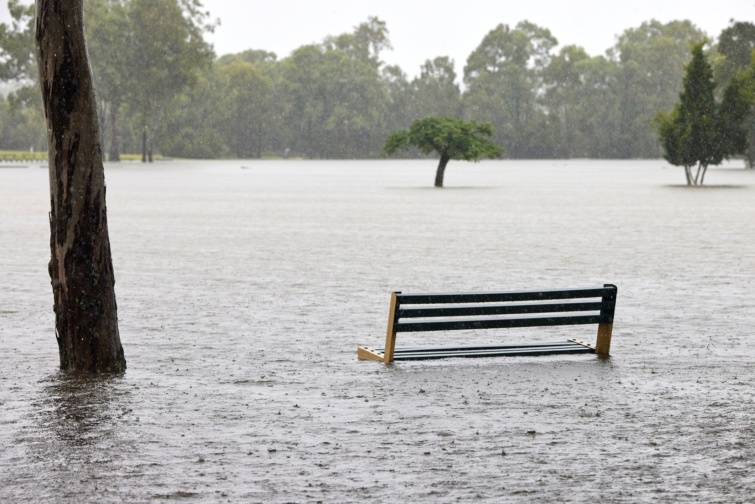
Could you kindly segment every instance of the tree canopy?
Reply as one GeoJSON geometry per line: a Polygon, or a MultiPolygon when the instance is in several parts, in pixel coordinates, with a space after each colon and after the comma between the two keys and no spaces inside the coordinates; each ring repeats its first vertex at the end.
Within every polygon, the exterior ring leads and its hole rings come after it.
{"type": "Polygon", "coordinates": [[[34,5],[25,5],[16,0],[8,0],[8,9],[12,20],[10,25],[0,22],[0,81],[7,81],[32,80],[36,79],[36,67],[34,63],[34,15],[35,9],[34,5]]]}
{"type": "MultiPolygon", "coordinates": [[[[740,72],[752,72],[751,62],[755,48],[755,24],[748,22],[732,22],[731,25],[722,31],[718,43],[718,57],[715,61],[714,70],[717,70],[719,84],[725,84],[734,78],[743,79],[743,75],[736,76],[740,72]]],[[[745,121],[747,132],[748,147],[745,152],[745,163],[750,168],[755,168],[755,107],[751,106],[745,121]]]]}
{"type": "Polygon", "coordinates": [[[424,154],[436,153],[441,157],[436,174],[435,187],[443,187],[444,170],[449,160],[479,161],[484,158],[495,158],[503,154],[503,148],[487,139],[494,135],[494,127],[489,123],[479,123],[475,121],[465,121],[459,118],[431,116],[413,122],[408,130],[395,131],[388,136],[383,149],[384,155],[390,155],[400,151],[415,147],[424,154]]]}
{"type": "MultiPolygon", "coordinates": [[[[491,141],[506,145],[506,158],[658,158],[662,153],[652,121],[658,110],[671,110],[682,88],[683,66],[690,60],[690,44],[706,35],[689,21],[647,22],[618,34],[615,45],[600,55],[591,55],[578,45],[560,44],[548,29],[526,21],[510,26],[495,21],[466,60],[454,62],[446,55],[429,54],[421,67],[404,69],[384,64],[384,53],[392,48],[387,23],[373,16],[344,34],[323,35],[323,39],[280,56],[258,47],[214,59],[205,35],[213,26],[198,0],[85,0],[87,39],[95,81],[103,143],[110,147],[111,160],[120,152],[139,153],[145,128],[149,131],[156,151],[166,156],[207,158],[281,156],[285,152],[302,158],[375,158],[381,154],[383,143],[390,131],[408,128],[412,121],[429,116],[447,116],[492,123],[495,133],[491,141]]],[[[11,0],[13,21],[0,24],[0,148],[45,150],[46,140],[39,94],[18,88],[36,79],[26,77],[33,49],[33,23],[28,9],[11,0]]],[[[749,23],[734,23],[720,37],[714,66],[721,90],[741,66],[751,42],[749,23]]],[[[755,114],[748,118],[755,145],[755,114]]],[[[417,149],[407,155],[422,156],[417,149]]]]}
{"type": "Polygon", "coordinates": [[[702,185],[708,165],[720,164],[724,158],[743,152],[746,146],[746,133],[742,125],[747,112],[747,102],[741,89],[744,83],[738,79],[733,80],[724,92],[724,97],[721,103],[715,101],[715,84],[712,67],[703,51],[706,40],[693,45],[692,58],[686,69],[683,81],[683,90],[676,105],[670,112],[657,114],[656,122],[660,141],[664,150],[664,158],[672,164],[684,167],[687,185],[702,185]]]}

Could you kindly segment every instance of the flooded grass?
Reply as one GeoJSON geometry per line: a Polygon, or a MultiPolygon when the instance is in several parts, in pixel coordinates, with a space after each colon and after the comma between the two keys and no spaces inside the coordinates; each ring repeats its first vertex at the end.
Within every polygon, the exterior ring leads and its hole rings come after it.
{"type": "MultiPolygon", "coordinates": [[[[177,162],[150,165],[107,165],[108,205],[121,334],[129,369],[122,377],[75,378],[58,372],[50,282],[47,173],[36,167],[0,172],[0,463],[0,502],[450,502],[454,501],[611,502],[745,502],[755,494],[755,434],[753,320],[755,308],[755,171],[711,168],[707,190],[679,188],[684,173],[659,161],[559,161],[451,163],[443,190],[433,189],[434,161],[330,162],[263,161],[177,162]],[[591,286],[610,282],[619,286],[611,359],[603,361],[587,355],[404,362],[391,366],[355,360],[357,344],[383,346],[390,291],[462,291],[591,286]]],[[[399,335],[399,346],[462,341],[489,343],[595,337],[592,326],[399,335]]]]}

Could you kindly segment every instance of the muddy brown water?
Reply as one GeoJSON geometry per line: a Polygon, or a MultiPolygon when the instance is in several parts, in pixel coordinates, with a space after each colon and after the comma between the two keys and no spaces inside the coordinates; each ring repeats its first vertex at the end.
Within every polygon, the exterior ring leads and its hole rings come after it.
{"type": "MultiPolygon", "coordinates": [[[[107,165],[108,203],[121,333],[129,370],[117,378],[77,378],[59,374],[47,263],[49,256],[47,171],[35,166],[0,173],[0,502],[321,502],[752,502],[755,491],[755,366],[755,172],[736,168],[739,162],[709,170],[706,189],[682,188],[683,172],[660,161],[566,161],[451,163],[444,190],[433,190],[434,161],[334,162],[175,162],[107,165]],[[403,362],[390,366],[356,360],[357,344],[382,345],[390,291],[461,291],[592,286],[608,282],[619,286],[611,359],[604,361],[586,355],[403,362]]],[[[468,341],[483,343],[594,337],[594,327],[578,327],[399,335],[399,345],[468,341]]]]}

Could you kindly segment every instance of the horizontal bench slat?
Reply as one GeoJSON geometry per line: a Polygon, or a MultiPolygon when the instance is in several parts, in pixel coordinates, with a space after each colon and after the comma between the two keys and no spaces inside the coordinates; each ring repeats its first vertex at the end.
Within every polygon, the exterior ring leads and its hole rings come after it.
{"type": "Polygon", "coordinates": [[[503,302],[518,301],[553,300],[587,298],[599,298],[612,289],[604,287],[596,288],[582,288],[549,290],[506,292],[470,293],[440,293],[396,294],[397,300],[400,304],[420,304],[465,303],[503,302]]]}
{"type": "Polygon", "coordinates": [[[405,352],[397,348],[394,356],[394,360],[424,360],[450,358],[456,357],[461,358],[487,357],[502,356],[535,356],[557,354],[574,354],[595,353],[595,350],[572,342],[559,342],[545,345],[522,346],[515,348],[509,348],[503,347],[480,350],[471,349],[467,350],[462,349],[448,350],[439,349],[435,351],[429,351],[405,352]]]}
{"type": "MultiPolygon", "coordinates": [[[[552,347],[558,345],[568,345],[577,344],[572,341],[566,340],[567,341],[549,342],[515,343],[516,344],[486,344],[482,345],[436,346],[406,347],[396,347],[394,353],[410,353],[425,352],[448,351],[486,350],[493,350],[504,349],[513,350],[527,348],[552,347]]],[[[384,348],[377,348],[376,352],[384,352],[384,348]]]]}
{"type": "Polygon", "coordinates": [[[398,318],[419,318],[438,317],[495,315],[518,314],[553,313],[587,311],[601,311],[602,302],[574,302],[527,304],[481,304],[441,308],[433,307],[417,307],[399,308],[398,313],[398,318]]]}
{"type": "Polygon", "coordinates": [[[590,324],[601,323],[600,314],[595,315],[589,315],[545,317],[537,316],[530,317],[510,318],[463,320],[453,319],[437,319],[432,321],[410,322],[399,322],[394,324],[394,329],[398,332],[413,332],[426,331],[504,328],[571,325],[590,324]]]}

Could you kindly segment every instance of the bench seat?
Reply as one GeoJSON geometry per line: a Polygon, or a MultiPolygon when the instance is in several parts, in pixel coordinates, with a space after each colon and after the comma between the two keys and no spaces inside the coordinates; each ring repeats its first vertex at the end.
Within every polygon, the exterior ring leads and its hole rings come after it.
{"type": "MultiPolygon", "coordinates": [[[[405,347],[395,348],[393,361],[424,360],[450,358],[454,357],[463,358],[513,356],[537,356],[559,354],[576,354],[595,353],[595,347],[587,343],[572,339],[564,341],[495,345],[441,346],[405,347]]],[[[373,354],[379,360],[384,361],[384,348],[373,349],[366,347],[360,347],[373,354]]]]}
{"type": "Polygon", "coordinates": [[[589,353],[607,357],[609,351],[617,289],[616,285],[606,284],[602,287],[533,291],[441,294],[412,294],[392,293],[386,341],[384,348],[358,347],[357,355],[360,360],[373,360],[388,363],[400,360],[422,360],[461,357],[533,356],[540,355],[589,353]],[[410,332],[575,325],[598,324],[598,336],[595,344],[576,339],[552,342],[512,344],[395,347],[397,332],[410,332]]]}

